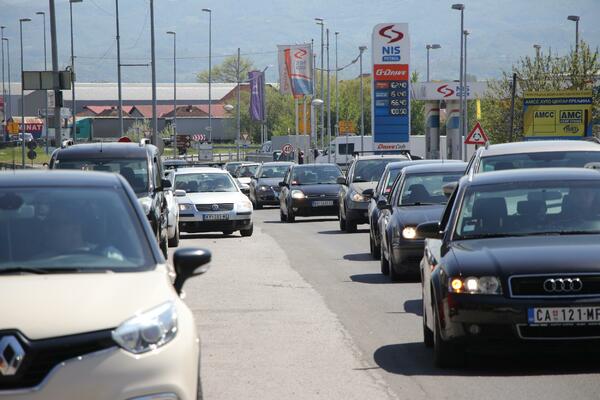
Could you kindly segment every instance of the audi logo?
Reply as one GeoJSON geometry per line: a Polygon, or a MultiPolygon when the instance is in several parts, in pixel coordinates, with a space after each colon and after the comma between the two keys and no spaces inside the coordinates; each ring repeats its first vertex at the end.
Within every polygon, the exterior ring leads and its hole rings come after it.
{"type": "Polygon", "coordinates": [[[582,290],[583,284],[580,278],[561,278],[555,279],[551,278],[544,281],[543,286],[544,290],[549,293],[564,293],[579,292],[582,290]]]}

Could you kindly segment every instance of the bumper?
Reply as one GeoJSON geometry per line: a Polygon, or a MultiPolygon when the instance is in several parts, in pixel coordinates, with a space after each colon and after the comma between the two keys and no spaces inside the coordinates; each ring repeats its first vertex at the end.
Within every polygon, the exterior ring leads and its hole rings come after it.
{"type": "Polygon", "coordinates": [[[172,394],[174,399],[185,400],[196,399],[199,358],[199,345],[193,320],[190,313],[185,319],[180,315],[180,329],[176,338],[161,349],[140,355],[134,355],[116,347],[83,356],[63,363],[54,368],[39,386],[31,389],[8,391],[0,391],[0,399],[5,400],[99,400],[114,399],[123,400],[160,394],[172,394]]]}
{"type": "Polygon", "coordinates": [[[361,202],[347,201],[346,205],[345,216],[346,220],[351,221],[358,224],[364,224],[369,222],[368,215],[368,210],[369,202],[361,202]]]}
{"type": "Polygon", "coordinates": [[[234,231],[245,229],[249,229],[252,224],[252,213],[242,214],[233,213],[227,213],[227,219],[221,220],[206,220],[203,214],[195,215],[195,216],[180,214],[179,223],[179,228],[181,232],[193,233],[200,232],[211,232],[234,231]]]}
{"type": "Polygon", "coordinates": [[[293,211],[296,216],[302,216],[306,217],[313,216],[337,216],[339,208],[337,197],[336,199],[319,199],[292,199],[292,207],[293,211]],[[330,205],[319,205],[315,202],[324,201],[331,201],[333,203],[330,205]]]}
{"type": "Polygon", "coordinates": [[[509,299],[503,296],[484,295],[450,294],[441,302],[444,319],[441,332],[443,339],[483,352],[499,352],[507,348],[542,351],[546,348],[555,349],[557,345],[566,345],[576,347],[580,345],[584,347],[591,342],[600,343],[600,325],[573,325],[552,326],[532,325],[528,323],[528,308],[539,307],[600,306],[600,299],[587,300],[579,299],[570,303],[551,301],[525,300],[509,299]],[[473,328],[474,324],[479,328],[475,334],[473,328]]]}
{"type": "Polygon", "coordinates": [[[279,192],[276,191],[272,189],[273,190],[267,191],[256,191],[256,200],[262,204],[269,205],[279,205],[279,192]]]}
{"type": "Polygon", "coordinates": [[[177,225],[178,223],[178,218],[177,214],[173,213],[169,213],[168,218],[168,238],[171,239],[175,237],[177,225]]]}
{"type": "Polygon", "coordinates": [[[403,240],[392,244],[392,249],[391,254],[392,260],[398,272],[407,273],[418,273],[421,260],[423,258],[424,250],[424,240],[403,240]]]}

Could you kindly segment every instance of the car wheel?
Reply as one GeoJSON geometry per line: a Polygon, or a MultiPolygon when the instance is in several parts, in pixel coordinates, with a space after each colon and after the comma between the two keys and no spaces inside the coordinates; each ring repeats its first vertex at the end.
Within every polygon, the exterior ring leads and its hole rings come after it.
{"type": "Polygon", "coordinates": [[[346,220],[345,225],[346,230],[345,228],[346,233],[355,233],[357,230],[357,226],[356,222],[348,220],[346,220]]]}
{"type": "Polygon", "coordinates": [[[424,296],[422,296],[422,314],[423,314],[422,318],[424,342],[425,347],[430,348],[434,347],[434,334],[432,330],[428,328],[426,319],[425,302],[424,296]]]}
{"type": "Polygon", "coordinates": [[[441,335],[441,331],[437,307],[433,307],[433,315],[434,331],[433,333],[434,363],[437,367],[442,368],[458,367],[464,364],[465,358],[464,354],[457,347],[451,343],[444,341],[441,335]]]}
{"type": "Polygon", "coordinates": [[[252,236],[253,232],[253,225],[251,225],[249,229],[240,230],[240,233],[242,237],[248,237],[252,236]]]}
{"type": "Polygon", "coordinates": [[[373,258],[376,259],[380,259],[381,253],[381,248],[374,243],[376,242],[374,241],[370,234],[370,252],[373,258]]]}
{"type": "Polygon", "coordinates": [[[258,200],[256,200],[255,205],[255,209],[258,209],[259,210],[263,208],[262,202],[261,204],[258,200]]]}
{"type": "MultiPolygon", "coordinates": [[[[390,255],[388,263],[389,263],[389,271],[390,279],[395,282],[397,282],[401,280],[403,276],[402,274],[398,273],[394,262],[393,261],[393,257],[390,255]]],[[[390,254],[390,252],[387,253],[390,254]]]]}
{"type": "Polygon", "coordinates": [[[295,216],[292,211],[288,208],[287,219],[286,217],[286,222],[290,223],[294,223],[295,221],[295,216]]]}
{"type": "Polygon", "coordinates": [[[339,212],[339,226],[341,231],[345,231],[346,227],[346,220],[343,218],[342,213],[341,207],[340,205],[339,212]]]}
{"type": "Polygon", "coordinates": [[[280,222],[286,222],[286,218],[282,210],[280,208],[280,222]]]}
{"type": "Polygon", "coordinates": [[[227,236],[232,234],[234,232],[230,230],[225,231],[221,232],[223,233],[223,235],[227,236]]]}
{"type": "Polygon", "coordinates": [[[390,269],[388,260],[387,260],[384,252],[382,251],[380,255],[380,265],[381,273],[384,275],[389,275],[390,269]]]}
{"type": "Polygon", "coordinates": [[[171,247],[178,247],[180,239],[180,235],[179,228],[177,225],[176,230],[174,237],[168,240],[168,246],[171,247]]]}

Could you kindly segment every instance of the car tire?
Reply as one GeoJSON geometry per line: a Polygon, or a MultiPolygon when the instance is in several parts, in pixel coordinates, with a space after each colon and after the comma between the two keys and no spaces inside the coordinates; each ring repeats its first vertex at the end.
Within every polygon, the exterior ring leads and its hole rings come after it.
{"type": "Polygon", "coordinates": [[[459,367],[465,364],[465,356],[456,346],[451,343],[444,341],[441,336],[439,317],[437,307],[433,307],[434,328],[433,337],[434,364],[440,368],[446,368],[459,367]]]}
{"type": "Polygon", "coordinates": [[[234,233],[232,232],[234,231],[227,230],[229,231],[225,231],[221,232],[224,234],[222,235],[228,236],[234,233]]]}
{"type": "Polygon", "coordinates": [[[422,296],[422,311],[423,317],[422,315],[423,333],[424,338],[423,340],[425,347],[430,348],[434,347],[434,334],[432,330],[428,328],[426,318],[426,312],[425,310],[426,308],[424,296],[422,296]]]}
{"type": "Polygon", "coordinates": [[[357,230],[357,226],[356,222],[348,220],[346,220],[345,225],[345,229],[346,233],[355,233],[357,230]]]}
{"type": "Polygon", "coordinates": [[[343,217],[342,214],[342,210],[340,205],[339,212],[339,227],[341,231],[345,231],[346,227],[346,221],[343,217]]]}
{"type": "Polygon", "coordinates": [[[382,251],[380,255],[380,269],[382,274],[387,276],[390,272],[390,268],[389,263],[385,256],[385,253],[382,251]]]}
{"type": "Polygon", "coordinates": [[[178,227],[177,225],[176,230],[174,237],[168,240],[168,246],[172,248],[174,247],[178,247],[180,239],[179,225],[178,227]]]}
{"type": "Polygon", "coordinates": [[[280,210],[280,222],[286,222],[286,217],[281,209],[280,210]]]}
{"type": "Polygon", "coordinates": [[[389,266],[389,273],[390,279],[394,282],[398,282],[402,280],[403,276],[403,275],[397,272],[392,256],[390,259],[388,262],[389,266]]]}
{"type": "Polygon", "coordinates": [[[250,228],[242,230],[240,230],[240,233],[242,237],[248,237],[252,236],[253,232],[253,225],[251,225],[250,228]]]}
{"type": "Polygon", "coordinates": [[[255,205],[255,209],[259,210],[263,208],[262,202],[261,204],[258,200],[256,200],[255,205]]]}
{"type": "Polygon", "coordinates": [[[376,245],[370,233],[370,252],[373,258],[377,260],[378,259],[380,259],[381,255],[381,247],[376,245]]]}
{"type": "Polygon", "coordinates": [[[289,223],[294,223],[295,221],[295,216],[292,211],[288,208],[288,212],[286,218],[286,222],[289,223]]]}

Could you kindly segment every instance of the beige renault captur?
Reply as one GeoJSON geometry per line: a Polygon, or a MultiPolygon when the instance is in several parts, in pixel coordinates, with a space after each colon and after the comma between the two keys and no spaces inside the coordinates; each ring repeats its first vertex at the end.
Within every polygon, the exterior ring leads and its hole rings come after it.
{"type": "Polygon", "coordinates": [[[164,259],[135,195],[125,180],[115,174],[66,171],[0,173],[0,366],[0,399],[89,400],[184,400],[201,398],[199,366],[200,345],[192,313],[179,297],[186,278],[205,272],[211,253],[198,249],[180,249],[174,253],[174,270],[170,269],[164,259]]]}

